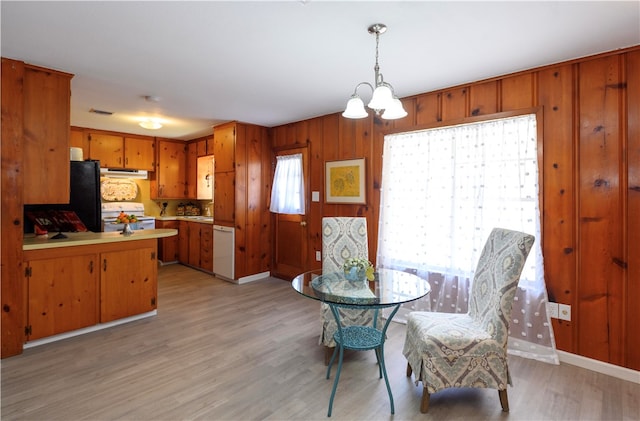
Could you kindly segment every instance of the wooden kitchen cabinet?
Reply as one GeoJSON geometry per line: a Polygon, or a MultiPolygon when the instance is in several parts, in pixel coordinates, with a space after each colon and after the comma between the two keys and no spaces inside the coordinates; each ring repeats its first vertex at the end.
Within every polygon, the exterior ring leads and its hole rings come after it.
{"type": "Polygon", "coordinates": [[[102,168],[124,168],[124,139],[122,136],[109,134],[95,133],[88,133],[89,145],[89,159],[94,160],[99,160],[102,168]]]}
{"type": "Polygon", "coordinates": [[[200,236],[201,232],[201,224],[194,222],[188,222],[189,243],[188,264],[193,267],[200,268],[200,264],[201,238],[200,236]]]}
{"type": "Polygon", "coordinates": [[[217,126],[214,129],[214,134],[213,138],[214,142],[215,172],[229,172],[235,170],[235,156],[236,134],[236,122],[232,122],[217,126]]]}
{"type": "Polygon", "coordinates": [[[197,195],[197,170],[198,148],[198,144],[201,142],[190,142],[187,146],[187,161],[186,170],[187,178],[186,182],[187,188],[187,197],[190,199],[196,199],[197,195]]]}
{"type": "Polygon", "coordinates": [[[28,310],[25,334],[28,341],[66,332],[98,324],[98,254],[88,254],[77,256],[66,256],[55,258],[46,258],[30,260],[25,262],[25,272],[28,295],[28,310]]]}
{"type": "Polygon", "coordinates": [[[24,74],[22,80],[23,118],[22,137],[23,157],[23,167],[20,172],[24,182],[24,204],[43,204],[68,203],[70,192],[70,168],[68,164],[70,157],[70,85],[73,75],[24,64],[24,74]]]}
{"type": "Polygon", "coordinates": [[[214,188],[214,217],[217,224],[232,226],[234,226],[235,218],[235,172],[224,172],[222,173],[215,173],[214,188]]]}
{"type": "Polygon", "coordinates": [[[88,133],[89,147],[89,159],[95,160],[99,160],[102,168],[127,169],[135,169],[151,171],[155,171],[155,141],[153,138],[139,137],[128,137],[117,134],[94,132],[88,133]]]}
{"type": "Polygon", "coordinates": [[[178,261],[183,264],[189,264],[189,222],[182,220],[178,222],[178,261]]]}
{"type": "Polygon", "coordinates": [[[124,137],[124,168],[131,169],[135,169],[151,171],[155,170],[155,138],[129,137],[124,137]]]}
{"type": "Polygon", "coordinates": [[[208,224],[200,224],[200,268],[208,272],[213,272],[213,226],[208,224]]]}
{"type": "MultiPolygon", "coordinates": [[[[172,263],[178,261],[179,237],[177,236],[172,236],[170,237],[165,237],[158,240],[158,259],[163,263],[172,263]]],[[[156,229],[174,229],[179,230],[179,221],[175,220],[168,221],[156,220],[155,225],[156,229]]]]}
{"type": "Polygon", "coordinates": [[[151,198],[154,199],[164,198],[169,199],[183,199],[188,198],[187,183],[187,146],[184,141],[179,141],[167,139],[157,139],[157,154],[156,171],[151,177],[150,190],[151,198]]]}
{"type": "Polygon", "coordinates": [[[134,249],[104,252],[100,254],[100,268],[101,272],[100,281],[100,322],[103,323],[151,311],[157,309],[157,260],[155,247],[142,247],[134,249]]]}
{"type": "Polygon", "coordinates": [[[213,227],[211,224],[192,221],[179,220],[178,237],[179,244],[178,249],[178,259],[180,263],[209,272],[213,272],[213,227]]]}

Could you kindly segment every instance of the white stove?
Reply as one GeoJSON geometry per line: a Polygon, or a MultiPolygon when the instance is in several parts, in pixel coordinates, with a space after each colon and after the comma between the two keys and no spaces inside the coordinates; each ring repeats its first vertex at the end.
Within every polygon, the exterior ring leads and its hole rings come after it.
{"type": "Polygon", "coordinates": [[[122,231],[124,227],[124,223],[115,223],[117,216],[122,212],[128,215],[136,215],[138,222],[130,224],[131,230],[155,229],[155,218],[153,217],[144,215],[144,205],[139,202],[104,202],[102,206],[103,232],[107,232],[122,231]]]}

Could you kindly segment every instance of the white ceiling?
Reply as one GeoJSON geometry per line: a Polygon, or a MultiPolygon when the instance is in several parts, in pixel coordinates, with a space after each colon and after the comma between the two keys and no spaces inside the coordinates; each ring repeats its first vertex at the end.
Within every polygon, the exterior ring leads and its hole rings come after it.
{"type": "Polygon", "coordinates": [[[211,127],[227,120],[237,120],[269,127],[341,111],[358,81],[374,82],[375,38],[366,31],[370,24],[380,22],[388,25],[388,31],[380,37],[379,63],[386,82],[391,82],[399,98],[548,64],[640,44],[640,1],[568,2],[335,2],[313,0],[278,2],[206,2],[202,1],[82,2],[1,2],[1,56],[72,73],[71,125],[188,140],[211,133],[211,127]],[[136,119],[145,116],[160,116],[165,122],[164,128],[152,132],[138,127],[136,119]],[[115,112],[109,117],[88,113],[91,108],[115,112]],[[144,101],[144,95],[158,96],[159,103],[144,101]]]}

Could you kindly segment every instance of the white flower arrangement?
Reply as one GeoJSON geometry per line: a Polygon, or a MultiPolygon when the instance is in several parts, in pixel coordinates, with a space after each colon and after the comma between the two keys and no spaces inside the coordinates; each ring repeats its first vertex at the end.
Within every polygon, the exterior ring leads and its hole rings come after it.
{"type": "Polygon", "coordinates": [[[349,258],[345,260],[343,266],[343,270],[346,275],[353,272],[363,272],[368,280],[374,280],[374,269],[371,262],[366,259],[362,258],[349,258]]]}

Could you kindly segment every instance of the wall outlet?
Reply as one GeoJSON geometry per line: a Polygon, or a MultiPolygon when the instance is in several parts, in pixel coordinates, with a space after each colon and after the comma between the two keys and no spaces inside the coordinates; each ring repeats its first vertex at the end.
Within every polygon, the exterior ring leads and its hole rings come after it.
{"type": "Polygon", "coordinates": [[[548,314],[550,318],[556,318],[556,320],[559,316],[559,307],[558,303],[552,302],[547,302],[547,314],[548,314]]]}
{"type": "Polygon", "coordinates": [[[559,319],[567,321],[571,321],[571,306],[566,304],[560,304],[558,305],[559,309],[559,319]]]}
{"type": "Polygon", "coordinates": [[[321,251],[316,251],[316,261],[321,261],[321,251]]]}

